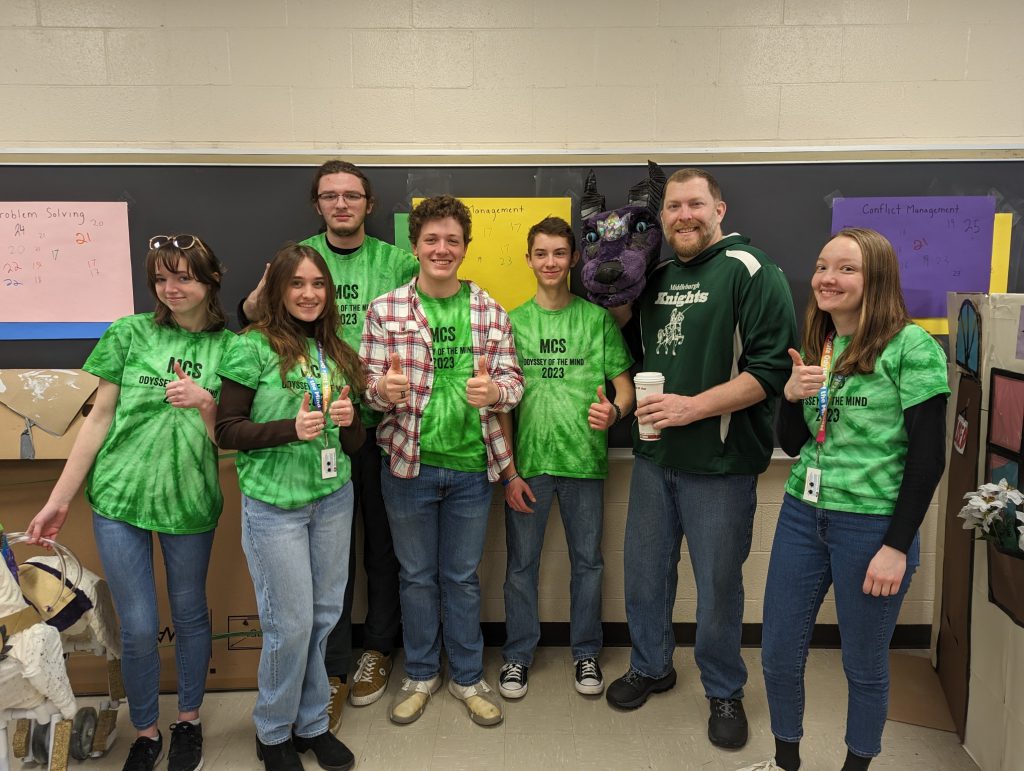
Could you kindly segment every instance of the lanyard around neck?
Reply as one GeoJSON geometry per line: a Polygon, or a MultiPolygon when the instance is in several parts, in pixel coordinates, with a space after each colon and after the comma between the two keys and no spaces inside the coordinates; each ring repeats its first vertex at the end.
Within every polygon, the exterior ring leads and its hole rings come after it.
{"type": "Polygon", "coordinates": [[[831,381],[831,373],[834,354],[834,339],[836,334],[834,330],[827,335],[823,348],[820,365],[824,371],[824,381],[818,392],[818,413],[820,420],[816,440],[819,449],[825,440],[828,411],[829,393],[831,381]]]}
{"type": "Polygon", "coordinates": [[[318,355],[319,373],[319,384],[309,368],[305,357],[300,361],[302,373],[306,380],[311,396],[311,401],[315,410],[322,411],[329,402],[332,390],[329,372],[322,344],[318,340],[316,343],[318,355]]]}

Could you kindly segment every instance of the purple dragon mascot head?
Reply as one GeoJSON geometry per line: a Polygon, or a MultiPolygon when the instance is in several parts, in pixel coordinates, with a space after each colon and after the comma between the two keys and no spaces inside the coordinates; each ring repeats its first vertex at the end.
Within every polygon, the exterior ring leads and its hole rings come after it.
{"type": "Polygon", "coordinates": [[[648,269],[656,262],[660,252],[662,237],[659,215],[666,179],[664,172],[658,164],[648,161],[648,177],[630,188],[627,205],[611,211],[605,211],[605,198],[597,190],[596,176],[592,170],[588,175],[581,203],[582,232],[581,237],[582,279],[590,300],[604,307],[615,307],[635,300],[644,288],[648,269]]]}

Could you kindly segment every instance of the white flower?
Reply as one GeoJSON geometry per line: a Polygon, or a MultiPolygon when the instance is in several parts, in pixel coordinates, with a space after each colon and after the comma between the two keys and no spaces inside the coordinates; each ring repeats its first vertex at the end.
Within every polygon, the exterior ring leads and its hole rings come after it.
{"type": "MultiPolygon", "coordinates": [[[[1018,490],[1010,486],[1004,478],[997,483],[987,483],[980,485],[977,490],[967,493],[963,497],[966,502],[957,516],[964,520],[963,529],[979,529],[985,538],[1000,541],[1011,525],[1003,520],[1011,505],[1019,508],[1024,501],[1024,495],[1018,490]]],[[[1024,551],[1024,524],[1017,525],[1019,547],[1024,551]]],[[[1015,521],[1024,523],[1024,509],[1017,509],[1015,513],[1015,521]]]]}

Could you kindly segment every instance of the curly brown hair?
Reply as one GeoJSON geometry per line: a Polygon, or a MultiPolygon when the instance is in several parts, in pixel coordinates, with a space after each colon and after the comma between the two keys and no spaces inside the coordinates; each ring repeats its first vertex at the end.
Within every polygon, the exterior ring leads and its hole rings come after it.
{"type": "Polygon", "coordinates": [[[428,221],[445,219],[450,217],[455,219],[462,227],[465,246],[471,242],[471,215],[467,206],[461,200],[449,195],[441,195],[424,199],[411,212],[408,223],[410,244],[416,245],[421,230],[428,221]]]}

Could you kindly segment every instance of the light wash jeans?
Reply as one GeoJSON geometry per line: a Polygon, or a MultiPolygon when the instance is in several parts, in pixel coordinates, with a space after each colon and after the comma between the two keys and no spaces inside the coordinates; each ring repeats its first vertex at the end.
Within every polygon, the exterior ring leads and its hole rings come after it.
{"type": "Polygon", "coordinates": [[[748,674],[740,653],[744,599],[742,567],[750,551],[756,496],[756,475],[700,475],[660,466],[642,457],[634,458],[624,545],[626,613],[632,643],[631,666],[646,677],[661,678],[671,670],[675,639],[672,626],[672,613],[676,596],[681,540],[685,534],[697,591],[697,624],[694,654],[707,698],[741,699],[748,674]]]}
{"type": "Polygon", "coordinates": [[[525,480],[537,499],[531,506],[533,514],[525,514],[505,507],[507,553],[507,568],[504,589],[507,636],[503,651],[504,661],[530,666],[540,637],[540,624],[538,616],[538,588],[540,560],[550,508],[556,495],[566,536],[571,567],[570,592],[570,641],[573,661],[598,656],[603,640],[601,621],[603,562],[601,551],[603,515],[603,480],[540,475],[525,480]]]}
{"type": "Polygon", "coordinates": [[[817,613],[830,586],[834,591],[848,691],[846,745],[856,756],[873,757],[881,752],[881,737],[886,719],[889,687],[888,650],[903,599],[919,561],[919,535],[915,537],[907,556],[907,567],[899,593],[888,597],[867,596],[861,591],[868,565],[880,548],[890,523],[890,517],[818,509],[786,493],[774,537],[764,601],[762,657],[773,735],[785,741],[800,741],[805,702],[804,673],[809,643],[817,613]]]}
{"type": "Polygon", "coordinates": [[[453,681],[462,686],[474,684],[483,678],[483,639],[480,624],[480,592],[477,571],[482,556],[492,495],[486,472],[465,472],[421,464],[418,478],[406,479],[393,476],[385,462],[382,472],[382,487],[397,556],[400,564],[400,591],[407,676],[413,680],[428,680],[440,674],[440,653],[442,634],[453,681]]]}
{"type": "Polygon", "coordinates": [[[298,509],[283,509],[242,495],[242,542],[255,590],[263,638],[258,674],[259,690],[253,714],[258,740],[269,746],[287,741],[292,733],[305,738],[319,735],[328,729],[327,705],[331,694],[324,662],[326,638],[341,615],[348,571],[353,510],[353,490],[351,481],[333,493],[298,509]]]}
{"type": "MultiPolygon", "coordinates": [[[[93,529],[105,575],[119,619],[123,649],[121,666],[131,722],[136,729],[145,729],[157,723],[160,674],[160,663],[157,645],[160,631],[153,563],[153,532],[118,520],[110,519],[93,512],[93,529]]],[[[206,578],[214,536],[214,529],[203,533],[180,535],[157,533],[165,565],[176,656],[178,707],[180,712],[198,710],[203,701],[211,649],[211,628],[206,599],[206,578]]]]}

